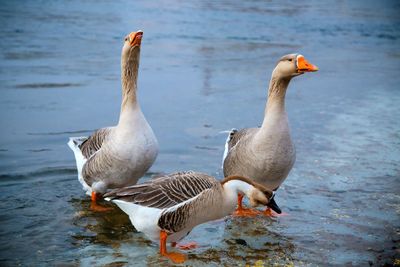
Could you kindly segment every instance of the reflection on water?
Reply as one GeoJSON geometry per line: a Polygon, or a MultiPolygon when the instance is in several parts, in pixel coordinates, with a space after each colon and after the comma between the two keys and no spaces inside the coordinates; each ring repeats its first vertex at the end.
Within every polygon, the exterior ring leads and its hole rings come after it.
{"type": "Polygon", "coordinates": [[[253,219],[239,218],[230,218],[227,223],[224,235],[224,241],[228,247],[228,252],[227,263],[242,262],[243,265],[248,264],[253,264],[261,260],[266,266],[273,264],[285,265],[293,263],[292,255],[294,251],[294,246],[289,238],[271,230],[271,226],[277,222],[277,219],[271,218],[257,217],[253,219]],[[232,258],[235,260],[232,262],[232,258]]]}
{"type": "Polygon", "coordinates": [[[76,211],[73,220],[73,224],[78,227],[82,227],[86,228],[84,233],[78,233],[73,236],[77,242],[90,240],[90,243],[111,244],[116,241],[122,241],[127,239],[133,231],[135,232],[134,228],[130,226],[130,222],[128,217],[112,204],[106,202],[102,203],[102,206],[113,208],[112,210],[104,213],[94,212],[90,209],[90,199],[80,200],[82,199],[73,199],[71,202],[76,211]]]}
{"type": "Polygon", "coordinates": [[[129,31],[144,29],[139,82],[139,98],[144,112],[160,141],[160,155],[146,178],[179,170],[198,170],[222,178],[220,166],[226,136],[218,132],[233,128],[252,127],[261,124],[270,76],[276,60],[286,53],[300,52],[321,68],[319,72],[296,78],[288,88],[286,105],[297,153],[297,160],[293,170],[277,194],[276,200],[288,216],[276,218],[257,218],[250,220],[230,217],[196,227],[185,241],[196,241],[200,247],[187,252],[189,266],[285,265],[306,266],[348,265],[367,266],[392,265],[400,261],[400,153],[400,105],[399,76],[400,4],[396,1],[265,2],[261,1],[232,2],[196,1],[158,3],[120,0],[116,2],[27,2],[7,1],[0,6],[0,85],[0,266],[68,265],[75,266],[173,266],[170,262],[158,255],[158,244],[152,243],[132,227],[127,216],[111,204],[112,211],[100,214],[91,212],[89,198],[85,196],[77,180],[73,155],[66,145],[69,136],[88,135],[95,129],[116,123],[120,109],[119,58],[122,39],[129,31]]]}

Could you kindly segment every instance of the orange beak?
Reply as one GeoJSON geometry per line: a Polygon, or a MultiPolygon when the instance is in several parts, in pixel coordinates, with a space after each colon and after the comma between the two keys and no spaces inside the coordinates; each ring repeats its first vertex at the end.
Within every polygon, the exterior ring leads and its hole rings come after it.
{"type": "Polygon", "coordinates": [[[308,62],[302,55],[298,55],[297,58],[297,71],[298,73],[309,72],[314,72],[319,70],[318,67],[308,62]]]}
{"type": "Polygon", "coordinates": [[[139,30],[140,31],[130,33],[129,36],[130,40],[130,44],[132,47],[136,46],[140,47],[143,34],[143,31],[139,30]]]}

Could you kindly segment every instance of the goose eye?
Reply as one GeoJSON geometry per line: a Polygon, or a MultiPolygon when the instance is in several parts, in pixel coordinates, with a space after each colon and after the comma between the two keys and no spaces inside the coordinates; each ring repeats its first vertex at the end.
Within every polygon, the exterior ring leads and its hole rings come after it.
{"type": "Polygon", "coordinates": [[[126,38],[123,40],[128,41],[128,37],[124,37],[126,38]]]}
{"type": "Polygon", "coordinates": [[[294,59],[288,59],[289,63],[290,62],[294,59]]]}

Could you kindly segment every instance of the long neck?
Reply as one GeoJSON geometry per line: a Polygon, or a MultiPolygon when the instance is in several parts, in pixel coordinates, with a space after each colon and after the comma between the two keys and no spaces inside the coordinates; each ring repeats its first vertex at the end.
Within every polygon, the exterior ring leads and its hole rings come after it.
{"type": "Polygon", "coordinates": [[[121,116],[124,112],[128,112],[138,107],[137,97],[136,92],[137,94],[137,81],[139,65],[140,52],[140,48],[137,48],[129,53],[123,53],[121,59],[121,71],[122,93],[121,116]]]}
{"type": "Polygon", "coordinates": [[[224,194],[225,199],[224,200],[226,204],[227,205],[231,205],[235,206],[236,204],[237,198],[237,194],[240,193],[247,195],[253,187],[253,186],[243,181],[239,180],[229,180],[223,184],[224,194]]]}
{"type": "Polygon", "coordinates": [[[268,94],[268,98],[265,110],[264,120],[262,125],[262,129],[268,126],[268,124],[272,122],[274,118],[278,119],[283,116],[286,117],[285,104],[285,97],[286,93],[290,80],[289,78],[283,78],[278,75],[274,69],[269,86],[268,94]]]}

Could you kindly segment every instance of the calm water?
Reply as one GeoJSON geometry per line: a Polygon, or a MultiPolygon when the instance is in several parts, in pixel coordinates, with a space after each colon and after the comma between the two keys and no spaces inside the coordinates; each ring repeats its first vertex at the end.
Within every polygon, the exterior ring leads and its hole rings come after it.
{"type": "Polygon", "coordinates": [[[86,266],[171,265],[168,261],[158,256],[158,244],[153,244],[131,226],[127,217],[117,208],[106,214],[93,213],[77,179],[73,155],[66,144],[69,136],[87,135],[95,129],[117,123],[120,106],[119,64],[122,41],[125,34],[140,29],[144,30],[139,85],[141,105],[159,140],[161,153],[145,180],[154,174],[191,169],[222,177],[220,166],[225,138],[219,131],[259,125],[262,120],[268,82],[276,60],[285,53],[298,52],[320,67],[320,71],[294,79],[287,93],[287,107],[298,154],[295,166],[277,195],[277,201],[288,216],[277,218],[238,219],[230,218],[202,225],[194,230],[187,240],[199,242],[199,248],[189,252],[187,264],[191,266],[283,265],[308,266],[347,265],[362,266],[400,263],[400,3],[396,1],[320,1],[252,1],[229,3],[217,3],[213,1],[163,1],[156,3],[123,0],[115,1],[2,1],[0,8],[0,209],[0,266],[35,266],[57,265],[86,266]]]}

